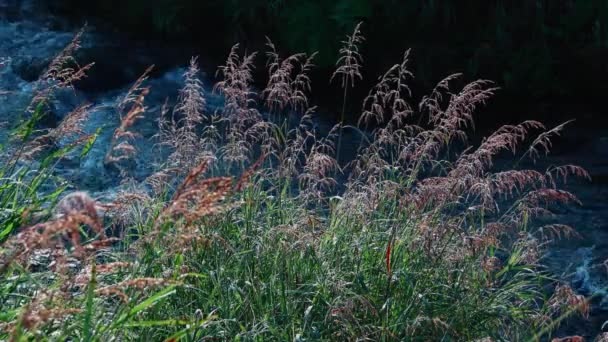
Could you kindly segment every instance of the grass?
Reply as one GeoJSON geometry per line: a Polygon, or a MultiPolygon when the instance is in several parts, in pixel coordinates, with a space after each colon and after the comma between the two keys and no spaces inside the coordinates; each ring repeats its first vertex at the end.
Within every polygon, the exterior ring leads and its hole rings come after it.
{"type": "MultiPolygon", "coordinates": [[[[543,249],[553,240],[576,232],[562,225],[537,226],[532,219],[548,215],[554,203],[576,203],[575,196],[557,187],[568,176],[589,177],[585,171],[571,164],[542,171],[517,169],[521,158],[534,158],[550,149],[550,138],[563,128],[546,129],[538,121],[500,127],[477,147],[465,148],[475,109],[490,99],[496,90],[487,81],[476,81],[453,93],[450,84],[458,75],[447,77],[417,106],[410,106],[408,54],[381,77],[363,104],[361,125],[374,124],[366,143],[346,167],[335,160],[343,126],[338,124],[324,138],[315,132],[307,96],[312,57],[300,54],[282,59],[269,41],[269,84],[259,97],[250,86],[256,53],[242,56],[235,45],[214,89],[226,98],[223,111],[207,114],[196,59],[192,59],[177,106],[161,110],[156,141],[159,154],[168,156],[143,183],[129,179],[129,166],[136,154],[134,122],[145,118],[146,72],[115,109],[122,120],[107,151],[106,166],[118,169],[129,190],[118,193],[114,201],[103,203],[82,192],[67,192],[69,183],[56,177],[53,166],[65,157],[85,158],[97,136],[83,133],[83,106],[67,117],[71,142],[60,142],[56,131],[38,131],[35,125],[55,87],[70,87],[73,73],[83,77],[72,58],[65,57],[79,44],[70,45],[53,70],[62,80],[45,80],[25,123],[3,151],[4,167],[0,170],[1,238],[0,338],[7,340],[185,340],[302,341],[325,340],[536,340],[548,337],[565,314],[589,315],[587,300],[550,276],[542,266],[543,249]],[[255,100],[261,100],[276,117],[288,114],[301,117],[296,126],[266,120],[255,100]],[[495,156],[513,151],[514,170],[496,170],[491,164],[495,156]]],[[[344,92],[360,69],[351,65],[343,74],[344,92]]],[[[359,57],[347,61],[357,64],[359,57]]]]}

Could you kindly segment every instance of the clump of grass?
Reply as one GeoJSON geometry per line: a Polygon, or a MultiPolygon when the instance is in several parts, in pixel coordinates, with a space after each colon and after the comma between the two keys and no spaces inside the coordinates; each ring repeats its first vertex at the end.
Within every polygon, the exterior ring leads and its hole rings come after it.
{"type": "Polygon", "coordinates": [[[144,118],[146,107],[144,101],[150,90],[149,88],[142,85],[148,78],[153,67],[149,67],[132,86],[124,97],[120,101],[117,105],[117,110],[120,115],[120,123],[113,133],[109,148],[104,160],[105,166],[115,166],[120,172],[121,176],[126,177],[129,173],[129,161],[132,161],[137,152],[136,146],[131,142],[140,135],[132,130],[136,122],[144,118]]]}
{"type": "MultiPolygon", "coordinates": [[[[520,169],[519,158],[536,158],[550,149],[550,138],[564,127],[549,129],[534,121],[500,127],[478,145],[466,148],[475,110],[491,98],[496,90],[489,81],[474,81],[457,91],[449,84],[460,75],[448,76],[415,106],[410,101],[408,54],[381,77],[364,102],[360,122],[362,129],[373,120],[376,128],[349,164],[342,168],[337,161],[341,123],[321,138],[312,126],[315,108],[308,105],[310,57],[295,55],[282,60],[269,41],[269,82],[261,97],[269,110],[303,113],[296,128],[265,120],[256,104],[257,95],[251,87],[255,53],[240,55],[236,45],[219,71],[220,80],[214,89],[225,98],[225,108],[212,115],[205,113],[205,97],[194,59],[185,75],[186,83],[169,121],[163,109],[157,143],[169,149],[170,162],[159,167],[143,183],[117,195],[112,203],[102,203],[79,191],[62,196],[63,186],[47,195],[41,187],[53,164],[47,161],[41,169],[21,169],[12,164],[1,170],[0,202],[2,206],[2,249],[0,338],[16,340],[42,338],[97,340],[115,339],[190,340],[213,339],[250,340],[520,340],[550,334],[562,317],[576,310],[584,317],[589,314],[588,300],[551,278],[542,267],[543,250],[552,240],[576,235],[573,228],[560,224],[534,225],[533,218],[550,215],[553,204],[577,204],[576,196],[557,187],[569,177],[589,177],[583,169],[569,164],[544,171],[520,169]],[[513,170],[497,170],[492,163],[498,153],[514,153],[513,170]],[[120,227],[122,239],[108,237],[112,227],[120,227]],[[553,282],[558,284],[552,294],[545,289],[553,282]],[[195,150],[198,143],[209,149],[195,150]],[[227,176],[213,175],[223,169],[227,176]]],[[[128,172],[125,161],[133,156],[133,123],[141,118],[148,89],[142,86],[147,74],[143,75],[117,107],[124,114],[108,150],[106,162],[128,172]]],[[[360,72],[356,46],[361,40],[357,29],[346,45],[342,75],[345,89],[360,72]]],[[[21,143],[24,147],[32,137],[32,121],[27,121],[21,143]]],[[[83,116],[75,115],[59,127],[78,127],[83,116]]]]}

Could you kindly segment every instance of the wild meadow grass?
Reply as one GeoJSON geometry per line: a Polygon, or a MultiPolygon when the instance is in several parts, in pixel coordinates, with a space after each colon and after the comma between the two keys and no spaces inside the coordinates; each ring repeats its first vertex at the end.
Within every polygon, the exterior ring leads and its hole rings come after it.
{"type": "Polygon", "coordinates": [[[356,156],[347,163],[337,160],[344,128],[345,104],[363,65],[358,46],[364,42],[360,25],[345,42],[334,78],[339,79],[344,90],[342,121],[322,137],[313,128],[315,109],[307,102],[311,86],[307,73],[313,66],[314,56],[299,54],[283,58],[269,40],[267,87],[258,95],[251,86],[257,53],[241,54],[237,44],[231,51],[213,90],[225,99],[221,111],[208,112],[196,58],[191,61],[176,106],[165,106],[158,114],[159,129],[154,141],[162,161],[150,162],[151,175],[145,180],[133,180],[132,167],[137,157],[137,121],[150,119],[146,103],[148,70],[115,105],[120,122],[108,146],[103,166],[123,183],[111,202],[75,190],[54,171],[62,158],[85,158],[101,132],[85,134],[88,106],[79,107],[55,128],[40,129],[37,124],[56,88],[71,87],[91,66],[80,67],[71,56],[79,45],[80,33],[40,79],[40,90],[11,139],[2,149],[3,166],[0,172],[0,271],[0,340],[147,340],[186,341],[219,340],[259,341],[370,340],[475,341],[536,340],[549,338],[557,325],[555,319],[576,313],[588,316],[588,302],[542,268],[543,252],[551,241],[576,234],[572,228],[561,224],[535,225],[534,218],[550,216],[553,204],[576,204],[576,197],[558,187],[568,176],[589,177],[583,169],[572,165],[553,167],[543,172],[517,168],[521,160],[549,153],[552,138],[565,127],[547,129],[535,120],[501,127],[475,147],[468,144],[475,109],[489,100],[496,90],[488,81],[475,81],[454,92],[451,85],[460,75],[448,76],[414,107],[409,87],[408,55],[382,75],[363,103],[358,130],[368,132],[356,156]],[[513,152],[513,169],[499,170],[492,166],[494,157],[513,152]],[[288,115],[300,118],[292,127],[279,119],[288,115]]]}

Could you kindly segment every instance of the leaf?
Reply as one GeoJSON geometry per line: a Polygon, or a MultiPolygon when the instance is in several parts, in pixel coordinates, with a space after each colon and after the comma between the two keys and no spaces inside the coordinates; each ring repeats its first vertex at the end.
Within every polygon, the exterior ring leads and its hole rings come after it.
{"type": "Polygon", "coordinates": [[[17,225],[18,224],[15,223],[19,221],[14,219],[6,223],[4,223],[5,228],[1,231],[0,232],[0,241],[3,241],[10,235],[17,225]]]}
{"type": "Polygon", "coordinates": [[[36,107],[32,114],[31,118],[25,121],[20,125],[16,128],[14,135],[20,138],[23,142],[27,141],[34,131],[36,125],[45,115],[43,111],[44,107],[44,102],[39,102],[36,107]]]}
{"type": "Polygon", "coordinates": [[[89,342],[92,338],[92,321],[94,305],[95,289],[97,284],[96,275],[96,266],[93,262],[91,273],[91,279],[87,287],[86,297],[85,304],[85,310],[83,320],[83,330],[84,334],[83,341],[89,342]]]}
{"type": "Polygon", "coordinates": [[[91,150],[94,144],[97,140],[100,134],[102,129],[98,128],[94,134],[89,138],[83,147],[83,149],[81,152],[80,157],[82,158],[86,156],[91,150]]]}
{"type": "Polygon", "coordinates": [[[138,304],[127,312],[120,316],[112,325],[112,329],[118,328],[124,326],[125,322],[129,319],[138,314],[154,306],[167,297],[173,295],[176,291],[176,285],[171,285],[164,289],[151,296],[142,302],[138,304]]]}
{"type": "Polygon", "coordinates": [[[193,325],[192,322],[187,323],[192,325],[176,333],[165,340],[166,342],[171,341],[178,341],[185,336],[191,331],[203,327],[208,323],[218,318],[218,316],[216,315],[210,315],[206,318],[207,319],[199,320],[194,324],[193,325]]]}
{"type": "Polygon", "coordinates": [[[10,322],[12,321],[16,318],[19,311],[18,309],[13,309],[15,310],[9,310],[0,313],[0,322],[10,322]]]}
{"type": "Polygon", "coordinates": [[[207,279],[208,277],[207,275],[198,273],[185,273],[180,276],[180,278],[187,278],[187,277],[203,279],[207,279]]]}
{"type": "Polygon", "coordinates": [[[45,196],[47,200],[51,202],[55,202],[59,197],[67,188],[66,184],[62,186],[60,186],[51,193],[45,196]]]}
{"type": "Polygon", "coordinates": [[[123,327],[130,328],[155,327],[164,326],[182,326],[191,324],[192,322],[184,320],[169,319],[167,320],[135,321],[124,324],[123,327]]]}

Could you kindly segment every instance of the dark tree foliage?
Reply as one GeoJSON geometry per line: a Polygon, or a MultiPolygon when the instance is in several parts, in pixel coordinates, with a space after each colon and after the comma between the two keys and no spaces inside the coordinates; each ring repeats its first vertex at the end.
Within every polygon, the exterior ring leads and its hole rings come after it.
{"type": "Polygon", "coordinates": [[[564,96],[601,96],[607,89],[602,84],[608,74],[606,66],[608,53],[608,0],[427,0],[421,1],[403,0],[175,0],[62,0],[63,11],[80,18],[83,13],[95,17],[100,17],[134,33],[161,35],[166,38],[188,40],[207,47],[211,56],[216,51],[220,54],[237,40],[255,49],[262,47],[265,35],[271,37],[284,52],[319,51],[317,65],[328,68],[333,66],[341,40],[360,21],[364,21],[363,30],[367,40],[364,52],[368,71],[382,70],[406,48],[412,48],[419,82],[429,86],[447,72],[461,71],[476,77],[496,79],[505,90],[526,94],[533,98],[564,96]]]}

